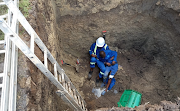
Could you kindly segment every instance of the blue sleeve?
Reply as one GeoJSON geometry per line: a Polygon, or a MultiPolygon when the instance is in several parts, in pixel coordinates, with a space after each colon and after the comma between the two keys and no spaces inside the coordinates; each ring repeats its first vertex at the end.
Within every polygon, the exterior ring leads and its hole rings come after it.
{"type": "Polygon", "coordinates": [[[109,46],[108,47],[107,45],[106,50],[109,50],[109,46]]]}
{"type": "Polygon", "coordinates": [[[89,52],[90,56],[93,54],[94,48],[94,43],[93,43],[90,48],[89,52]]]}
{"type": "Polygon", "coordinates": [[[117,52],[116,51],[112,51],[108,54],[110,54],[110,56],[109,60],[108,61],[109,63],[113,63],[111,62],[113,61],[117,62],[116,58],[117,60],[117,52]],[[112,60],[110,60],[110,58],[112,58],[114,55],[114,59],[112,60]]]}
{"type": "Polygon", "coordinates": [[[99,54],[98,52],[97,57],[98,59],[102,59],[101,58],[99,54]]]}
{"type": "Polygon", "coordinates": [[[112,60],[117,62],[116,58],[117,60],[117,52],[116,51],[112,51],[112,54],[114,57],[115,58],[112,60]]]}

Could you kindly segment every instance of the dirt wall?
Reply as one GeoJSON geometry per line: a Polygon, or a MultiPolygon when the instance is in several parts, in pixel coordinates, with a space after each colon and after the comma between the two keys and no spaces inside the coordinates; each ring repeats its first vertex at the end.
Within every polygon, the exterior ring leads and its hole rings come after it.
{"type": "MultiPolygon", "coordinates": [[[[41,71],[37,69],[25,55],[20,51],[19,53],[18,74],[18,83],[17,104],[17,111],[56,111],[67,110],[71,110],[61,99],[56,93],[57,89],[41,72],[41,71]]],[[[57,25],[55,19],[54,8],[55,6],[51,0],[41,1],[43,0],[35,0],[37,1],[30,0],[30,4],[31,10],[29,10],[29,15],[28,20],[31,25],[45,44],[55,58],[59,57],[59,51],[61,50],[57,51],[59,48],[59,43],[58,39],[56,35],[56,29],[57,25]]],[[[35,47],[35,52],[36,56],[38,56],[41,61],[44,62],[44,56],[41,50],[36,46],[35,47]]],[[[24,41],[29,45],[30,41],[30,37],[28,36],[26,32],[24,32],[21,36],[24,41]]],[[[53,70],[53,66],[48,60],[48,67],[51,72],[55,72],[53,70]]],[[[21,30],[23,28],[20,28],[20,32],[21,30]]]]}

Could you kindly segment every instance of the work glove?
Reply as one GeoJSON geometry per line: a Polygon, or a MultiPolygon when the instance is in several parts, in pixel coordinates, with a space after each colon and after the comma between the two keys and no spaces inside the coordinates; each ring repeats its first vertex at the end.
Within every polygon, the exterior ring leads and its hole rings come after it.
{"type": "Polygon", "coordinates": [[[101,94],[101,95],[105,95],[106,91],[104,90],[101,94]]]}

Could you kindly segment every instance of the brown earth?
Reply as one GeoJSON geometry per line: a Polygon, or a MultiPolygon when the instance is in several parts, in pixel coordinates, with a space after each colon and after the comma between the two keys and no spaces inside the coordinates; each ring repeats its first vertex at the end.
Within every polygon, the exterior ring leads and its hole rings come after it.
{"type": "Polygon", "coordinates": [[[83,95],[88,105],[88,109],[92,109],[116,106],[122,94],[125,89],[132,89],[142,93],[142,105],[146,102],[154,103],[160,103],[161,100],[169,100],[173,101],[179,95],[179,91],[178,87],[179,83],[177,78],[179,74],[179,25],[179,17],[177,4],[180,4],[176,0],[172,1],[164,0],[159,1],[157,0],[133,0],[129,1],[117,0],[112,1],[108,0],[92,1],[81,0],[65,1],[56,1],[57,7],[56,17],[59,27],[58,32],[61,40],[61,44],[64,55],[62,59],[68,63],[75,64],[76,59],[80,57],[80,72],[76,73],[74,69],[68,66],[63,68],[68,74],[70,78],[83,95]],[[92,88],[95,87],[95,78],[98,74],[98,68],[93,72],[93,76],[90,81],[86,80],[89,69],[89,59],[88,50],[91,45],[101,34],[101,30],[107,30],[106,42],[112,49],[118,48],[118,63],[125,69],[118,71],[115,77],[116,81],[116,84],[112,90],[118,90],[118,95],[110,91],[104,96],[97,99],[96,100],[92,92],[92,88]]]}
{"type": "MultiPolygon", "coordinates": [[[[180,47],[179,43],[180,41],[179,37],[180,33],[179,6],[179,0],[125,0],[97,0],[93,1],[85,0],[49,0],[45,1],[39,0],[31,1],[33,8],[29,11],[30,15],[29,21],[40,37],[57,60],[59,64],[61,59],[73,66],[68,66],[62,65],[62,66],[66,73],[87,103],[87,108],[90,110],[106,107],[117,107],[117,103],[125,89],[131,89],[142,93],[142,104],[149,102],[152,104],[156,104],[163,100],[166,100],[175,102],[175,98],[179,97],[179,88],[180,83],[179,74],[180,67],[179,56],[180,47]],[[95,87],[95,78],[100,70],[96,67],[93,73],[93,76],[91,80],[87,80],[87,76],[89,71],[89,58],[88,51],[91,45],[101,34],[101,30],[107,30],[106,42],[112,50],[118,49],[118,63],[122,66],[123,70],[119,70],[115,76],[116,84],[111,91],[108,92],[97,100],[92,92],[92,88],[95,87]],[[76,59],[80,60],[79,72],[76,72],[75,68],[76,64],[76,59]],[[117,94],[113,94],[113,90],[118,90],[117,94]]],[[[19,79],[19,84],[29,83],[27,81],[33,80],[29,85],[26,85],[28,89],[24,86],[20,86],[20,90],[24,88],[23,93],[19,94],[20,101],[25,98],[28,99],[22,108],[19,109],[27,108],[29,110],[51,110],[53,111],[69,109],[61,100],[55,93],[56,89],[44,75],[40,74],[40,70],[37,70],[28,60],[27,65],[21,66],[26,68],[25,77],[19,79]],[[23,97],[27,95],[29,97],[23,97]]],[[[43,62],[43,54],[36,48],[36,54],[43,62]]],[[[25,36],[26,41],[30,40],[25,36]]],[[[21,59],[22,62],[27,60],[21,59]]],[[[22,69],[20,73],[24,73],[22,69]]]]}
{"type": "Polygon", "coordinates": [[[155,104],[156,105],[152,105],[148,103],[146,103],[137,107],[133,108],[121,108],[117,107],[107,108],[102,108],[95,110],[98,111],[179,111],[179,102],[180,102],[179,100],[180,98],[177,98],[175,103],[173,103],[170,101],[161,101],[159,105],[155,104]]]}

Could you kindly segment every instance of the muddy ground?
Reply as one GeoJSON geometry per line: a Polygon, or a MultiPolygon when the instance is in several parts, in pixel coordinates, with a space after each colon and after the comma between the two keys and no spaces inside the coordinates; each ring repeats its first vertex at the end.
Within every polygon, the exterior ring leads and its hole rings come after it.
{"type": "MultiPolygon", "coordinates": [[[[67,63],[71,64],[72,66],[61,65],[72,82],[84,98],[87,103],[87,108],[90,110],[106,107],[117,107],[117,104],[124,90],[129,89],[135,90],[142,93],[142,104],[149,102],[152,104],[160,103],[160,101],[165,100],[175,101],[175,100],[179,95],[180,90],[178,88],[180,84],[180,78],[179,80],[180,70],[179,58],[180,50],[179,40],[180,33],[179,0],[126,0],[128,1],[120,0],[97,0],[93,1],[85,0],[49,0],[45,1],[39,0],[35,1],[31,1],[33,8],[29,11],[30,17],[28,20],[48,48],[60,64],[62,59],[67,63]],[[107,30],[106,41],[111,50],[118,49],[118,63],[122,66],[123,70],[119,70],[115,76],[116,84],[111,91],[108,92],[97,100],[92,92],[92,88],[95,87],[95,79],[100,71],[96,66],[91,81],[87,80],[87,76],[89,71],[89,62],[90,56],[88,55],[88,51],[92,43],[100,36],[102,36],[101,31],[107,30]],[[75,72],[76,59],[80,59],[79,72],[75,72]],[[118,90],[117,94],[113,94],[113,90],[118,90]]],[[[22,59],[21,61],[27,61],[27,65],[28,69],[25,68],[26,75],[19,79],[19,85],[27,82],[29,76],[31,81],[30,85],[20,86],[20,89],[25,89],[22,94],[19,95],[19,100],[26,98],[28,98],[27,103],[23,107],[19,107],[19,111],[25,108],[29,110],[65,110],[70,109],[62,103],[55,93],[56,89],[39,71],[27,60],[22,59]],[[21,95],[28,95],[28,97],[24,97],[21,95]]],[[[43,63],[43,55],[37,48],[35,51],[37,55],[43,63]]],[[[26,41],[30,40],[28,36],[23,36],[26,41]]],[[[21,72],[22,75],[25,72],[21,72]]]]}

